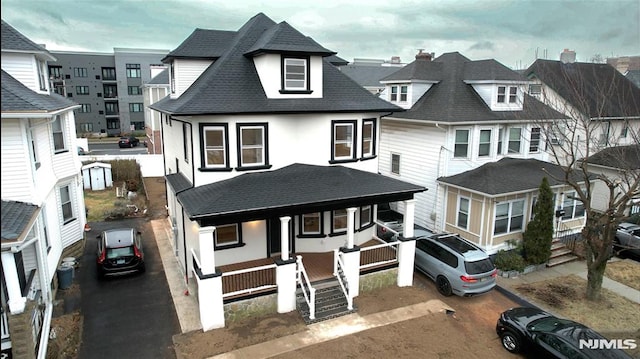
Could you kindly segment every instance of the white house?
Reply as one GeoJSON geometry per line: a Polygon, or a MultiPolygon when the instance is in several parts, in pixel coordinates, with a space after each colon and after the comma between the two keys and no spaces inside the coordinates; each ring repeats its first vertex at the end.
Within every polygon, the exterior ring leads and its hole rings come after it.
{"type": "Polygon", "coordinates": [[[73,110],[79,106],[63,97],[51,92],[46,76],[46,62],[54,59],[48,51],[25,37],[2,20],[2,74],[1,155],[2,233],[1,244],[2,286],[1,290],[2,320],[2,350],[11,353],[13,358],[45,358],[46,354],[53,301],[52,288],[56,288],[56,270],[64,250],[83,243],[86,219],[80,163],[77,152],[73,110]]]}
{"type": "Polygon", "coordinates": [[[163,68],[163,70],[153,76],[150,81],[142,85],[143,97],[144,97],[145,119],[146,146],[149,154],[162,154],[162,149],[163,145],[162,140],[160,114],[156,111],[149,108],[150,105],[169,95],[170,87],[168,70],[163,68]]]}
{"type": "MultiPolygon", "coordinates": [[[[149,107],[161,114],[169,213],[174,232],[173,245],[187,280],[197,282],[201,322],[204,330],[225,326],[225,318],[233,308],[224,304],[248,296],[257,296],[268,307],[283,313],[296,309],[296,287],[303,289],[309,320],[315,317],[315,281],[331,278],[338,281],[349,310],[359,291],[360,275],[376,267],[391,265],[397,268],[396,284],[403,286],[412,284],[415,241],[369,246],[375,235],[375,216],[377,203],[402,202],[411,210],[414,196],[426,188],[378,174],[379,124],[381,115],[402,109],[371,94],[338,70],[331,62],[334,53],[284,22],[276,23],[260,12],[237,31],[196,30],[163,60],[169,67],[171,94],[149,107]]],[[[407,226],[413,229],[412,216],[407,217],[407,226]]]]}
{"type": "MultiPolygon", "coordinates": [[[[456,52],[444,54],[432,60],[432,54],[420,52],[414,61],[396,72],[382,79],[386,87],[383,93],[386,100],[405,109],[383,117],[381,121],[379,172],[384,175],[426,187],[429,191],[416,194],[415,223],[433,230],[457,232],[493,253],[503,246],[503,241],[494,241],[478,228],[470,226],[468,221],[457,221],[446,216],[448,211],[467,213],[469,219],[481,224],[483,216],[496,211],[469,213],[473,197],[447,185],[437,179],[463,173],[504,158],[549,160],[545,148],[546,139],[541,128],[544,123],[564,116],[525,93],[529,81],[518,73],[493,60],[473,61],[456,52]]],[[[398,212],[406,213],[402,203],[391,204],[398,212]]],[[[519,228],[513,227],[508,232],[522,232],[524,223],[519,228]]]]}

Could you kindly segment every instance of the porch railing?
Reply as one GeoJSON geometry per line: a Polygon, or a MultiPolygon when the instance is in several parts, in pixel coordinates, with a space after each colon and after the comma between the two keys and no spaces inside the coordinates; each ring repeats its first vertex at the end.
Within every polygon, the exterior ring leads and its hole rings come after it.
{"type": "Polygon", "coordinates": [[[0,316],[0,329],[2,350],[6,349],[11,348],[10,334],[8,322],[8,316],[6,311],[4,307],[1,307],[0,310],[1,311],[0,316]]]}
{"type": "Polygon", "coordinates": [[[334,249],[334,275],[337,279],[342,290],[347,300],[348,307],[349,311],[353,309],[353,299],[349,292],[349,286],[348,282],[344,273],[344,263],[342,259],[342,253],[338,249],[334,249]]]}
{"type": "Polygon", "coordinates": [[[300,287],[305,300],[309,308],[309,319],[315,319],[315,295],[316,289],[311,286],[311,283],[304,267],[302,260],[302,256],[298,255],[296,258],[296,278],[297,282],[300,287]]]}
{"type": "Polygon", "coordinates": [[[277,264],[272,264],[249,268],[236,270],[222,273],[223,298],[239,295],[252,293],[256,291],[277,288],[276,275],[276,270],[277,264]]]}
{"type": "Polygon", "coordinates": [[[366,247],[362,247],[360,251],[361,252],[360,267],[362,269],[388,264],[394,263],[398,261],[398,248],[399,242],[388,242],[366,247]]]}

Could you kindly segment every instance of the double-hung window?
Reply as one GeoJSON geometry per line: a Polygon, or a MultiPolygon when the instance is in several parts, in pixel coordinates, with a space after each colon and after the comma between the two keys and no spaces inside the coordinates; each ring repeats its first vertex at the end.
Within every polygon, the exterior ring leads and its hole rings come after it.
{"type": "Polygon", "coordinates": [[[399,176],[400,172],[400,154],[391,154],[391,173],[398,174],[399,176]]]}
{"type": "Polygon", "coordinates": [[[283,58],[283,91],[309,91],[309,58],[283,58]]]}
{"type": "Polygon", "coordinates": [[[369,158],[375,156],[375,120],[363,120],[362,131],[362,158],[369,158]]]}
{"type": "Polygon", "coordinates": [[[52,133],[54,145],[55,152],[60,152],[66,149],[65,143],[64,128],[62,119],[60,115],[56,115],[56,116],[52,124],[52,133]]]}
{"type": "Polygon", "coordinates": [[[469,130],[455,130],[454,158],[465,158],[468,156],[469,134],[469,130]]]}
{"type": "Polygon", "coordinates": [[[584,205],[577,196],[575,192],[566,193],[563,201],[563,207],[564,213],[562,217],[563,220],[568,220],[576,218],[583,217],[585,213],[585,209],[584,205]]]}
{"type": "Polygon", "coordinates": [[[509,202],[501,203],[496,205],[494,228],[494,234],[503,234],[522,230],[523,226],[524,212],[524,200],[518,200],[509,202]]]}
{"type": "Polygon", "coordinates": [[[373,223],[372,222],[372,208],[369,204],[369,206],[365,206],[360,208],[360,228],[363,228],[368,226],[373,223]]]}
{"type": "Polygon", "coordinates": [[[516,87],[509,87],[509,103],[516,103],[517,101],[517,92],[518,88],[516,87]]]}
{"type": "Polygon", "coordinates": [[[535,153],[539,152],[541,135],[541,129],[538,127],[531,129],[529,148],[529,152],[531,153],[535,153]]]}
{"type": "Polygon", "coordinates": [[[458,204],[457,221],[457,225],[459,228],[468,229],[469,209],[469,200],[468,198],[460,197],[459,200],[458,204]]]}
{"type": "Polygon", "coordinates": [[[406,102],[408,97],[408,87],[407,85],[404,85],[400,86],[400,101],[402,102],[406,102]]]}
{"type": "Polygon", "coordinates": [[[506,93],[506,87],[504,86],[499,86],[498,88],[497,99],[497,103],[505,103],[506,93]]]}
{"type": "Polygon", "coordinates": [[[63,223],[65,224],[73,220],[74,218],[71,190],[70,185],[65,185],[67,186],[60,187],[59,191],[60,193],[61,208],[63,219],[63,223]]]}
{"type": "Polygon", "coordinates": [[[332,161],[350,161],[355,160],[355,137],[356,120],[352,121],[333,121],[332,126],[332,161]]]}
{"type": "Polygon", "coordinates": [[[390,99],[390,101],[394,101],[393,102],[397,101],[398,97],[398,86],[391,86],[390,99]]]}
{"type": "Polygon", "coordinates": [[[238,224],[232,224],[226,225],[216,226],[214,233],[214,238],[215,248],[228,246],[232,246],[240,244],[240,240],[241,236],[238,224]]]}
{"type": "Polygon", "coordinates": [[[516,153],[520,153],[521,151],[521,135],[522,129],[520,128],[510,128],[509,131],[508,152],[509,154],[516,153]]]}
{"type": "Polygon", "coordinates": [[[267,123],[256,123],[254,124],[237,124],[238,157],[239,167],[245,167],[268,166],[268,142],[267,123]]]}
{"type": "Polygon", "coordinates": [[[489,156],[490,155],[491,143],[491,136],[492,130],[488,129],[489,130],[480,130],[480,135],[478,147],[478,156],[483,157],[489,156]]]}
{"type": "Polygon", "coordinates": [[[225,169],[229,167],[228,144],[228,128],[226,124],[216,125],[211,125],[201,124],[201,130],[203,141],[203,149],[204,155],[202,161],[202,167],[212,169],[219,168],[223,168],[225,169]]]}
{"type": "Polygon", "coordinates": [[[302,215],[301,228],[301,235],[322,235],[322,212],[316,212],[314,213],[308,213],[302,215]]]}
{"type": "Polygon", "coordinates": [[[334,210],[332,213],[332,233],[346,232],[347,228],[347,221],[348,213],[346,209],[342,209],[338,210],[334,210]]]}

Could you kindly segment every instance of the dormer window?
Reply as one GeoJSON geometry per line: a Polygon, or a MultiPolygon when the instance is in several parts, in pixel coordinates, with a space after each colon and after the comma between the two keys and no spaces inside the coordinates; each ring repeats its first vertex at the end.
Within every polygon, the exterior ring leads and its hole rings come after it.
{"type": "Polygon", "coordinates": [[[508,89],[508,102],[509,104],[516,103],[517,101],[517,92],[518,88],[514,86],[498,86],[497,104],[498,103],[507,103],[507,87],[508,89]]]}
{"type": "Polygon", "coordinates": [[[311,93],[310,89],[309,72],[309,58],[294,58],[284,57],[282,64],[282,86],[281,93],[311,93]]]}
{"type": "Polygon", "coordinates": [[[392,86],[391,88],[390,101],[397,101],[398,91],[398,86],[392,86]]]}
{"type": "Polygon", "coordinates": [[[402,102],[406,102],[408,98],[408,85],[393,85],[392,87],[391,85],[390,100],[391,102],[395,102],[399,101],[402,102]]]}
{"type": "Polygon", "coordinates": [[[402,86],[400,86],[400,101],[402,102],[406,102],[407,100],[408,86],[404,85],[402,86]]]}

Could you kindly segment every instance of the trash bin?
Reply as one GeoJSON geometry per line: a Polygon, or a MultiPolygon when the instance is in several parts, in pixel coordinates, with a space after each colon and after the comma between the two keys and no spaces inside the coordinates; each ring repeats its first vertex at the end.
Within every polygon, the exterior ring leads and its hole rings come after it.
{"type": "Polygon", "coordinates": [[[60,289],[67,289],[72,285],[73,275],[73,267],[68,265],[61,265],[57,270],[58,280],[60,289]]]}

